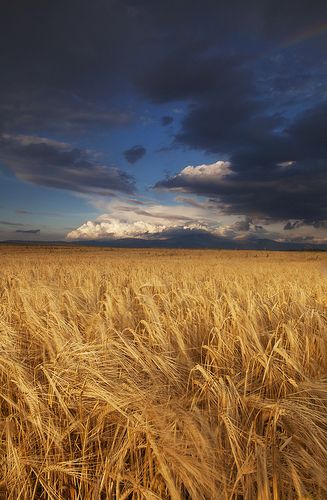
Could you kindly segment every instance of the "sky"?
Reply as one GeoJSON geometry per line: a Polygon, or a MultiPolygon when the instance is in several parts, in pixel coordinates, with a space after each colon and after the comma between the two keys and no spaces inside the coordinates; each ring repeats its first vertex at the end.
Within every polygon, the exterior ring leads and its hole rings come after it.
{"type": "Polygon", "coordinates": [[[66,241],[165,242],[181,246],[210,244],[219,247],[268,245],[273,242],[301,245],[327,245],[327,2],[319,0],[103,0],[3,0],[1,4],[0,37],[0,240],[66,241]]]}

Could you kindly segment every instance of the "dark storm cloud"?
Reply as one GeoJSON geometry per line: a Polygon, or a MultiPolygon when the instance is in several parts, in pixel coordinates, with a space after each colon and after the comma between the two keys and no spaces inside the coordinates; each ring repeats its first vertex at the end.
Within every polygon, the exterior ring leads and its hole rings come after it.
{"type": "Polygon", "coordinates": [[[286,2],[281,0],[271,1],[262,1],[262,30],[265,36],[273,39],[286,37],[290,39],[294,33],[300,33],[309,26],[321,24],[327,15],[327,9],[325,0],[318,0],[314,2],[310,0],[289,0],[286,2]]]}
{"type": "Polygon", "coordinates": [[[293,140],[294,146],[299,148],[300,152],[304,158],[310,158],[314,157],[318,158],[326,156],[327,152],[326,129],[327,131],[327,99],[313,109],[309,109],[290,125],[286,132],[291,141],[293,140]]]}
{"type": "MultiPolygon", "coordinates": [[[[254,36],[271,48],[264,57],[260,54],[252,58],[248,51],[231,50],[229,57],[221,55],[218,45],[212,44],[210,28],[205,39],[187,39],[158,58],[158,63],[143,73],[138,83],[143,92],[156,104],[178,101],[189,103],[188,111],[182,119],[181,128],[176,134],[174,144],[215,154],[217,159],[229,158],[231,162],[231,174],[225,179],[198,179],[187,176],[176,175],[157,183],[156,187],[218,197],[226,213],[242,214],[250,217],[258,215],[273,220],[283,220],[291,218],[318,221],[326,218],[327,166],[327,142],[325,132],[327,128],[327,106],[322,101],[327,76],[323,49],[326,32],[311,37],[306,45],[296,44],[307,36],[305,29],[319,26],[327,11],[327,4],[319,1],[314,7],[307,1],[282,3],[266,1],[256,5],[257,25],[252,25],[254,36]],[[275,76],[280,72],[284,77],[283,82],[275,76]],[[296,15],[292,12],[296,5],[296,15]]],[[[251,14],[243,17],[243,30],[254,21],[251,14]]],[[[228,22],[221,30],[228,41],[228,22]]],[[[237,14],[244,12],[239,2],[235,4],[237,14]]],[[[224,45],[225,55],[230,46],[227,40],[224,45]]]]}
{"type": "Polygon", "coordinates": [[[13,136],[5,134],[0,137],[0,161],[20,179],[40,185],[84,193],[94,193],[110,195],[113,190],[128,193],[134,192],[134,181],[131,176],[115,167],[109,167],[100,163],[98,158],[89,151],[73,148],[68,144],[32,136],[13,136]]]}
{"type": "Polygon", "coordinates": [[[291,230],[299,228],[305,226],[311,226],[316,229],[327,229],[327,220],[316,221],[304,220],[300,220],[302,221],[296,220],[298,221],[288,221],[285,225],[283,229],[286,230],[291,230]]]}
{"type": "Polygon", "coordinates": [[[118,93],[130,91],[134,84],[146,96],[158,102],[165,102],[176,99],[193,101],[200,96],[210,98],[209,93],[225,92],[219,83],[225,72],[229,59],[233,59],[236,53],[253,53],[248,33],[256,40],[255,54],[268,44],[275,44],[321,21],[326,13],[326,3],[317,0],[313,3],[306,0],[292,1],[253,0],[250,5],[239,0],[204,1],[200,3],[183,0],[134,1],[128,0],[78,0],[49,2],[13,0],[5,0],[1,10],[0,45],[5,48],[0,55],[1,74],[0,89],[4,104],[0,106],[1,122],[5,130],[35,133],[41,129],[67,129],[81,131],[89,128],[115,126],[126,123],[130,118],[128,111],[114,109],[115,97],[118,93]],[[227,53],[225,66],[216,59],[216,53],[227,53]]]}
{"type": "MultiPolygon", "coordinates": [[[[206,195],[219,199],[226,213],[236,213],[251,218],[259,215],[268,219],[311,221],[318,225],[327,218],[326,197],[326,156],[327,105],[322,102],[326,94],[325,33],[320,27],[327,15],[327,2],[320,0],[254,0],[250,3],[239,0],[231,0],[191,2],[187,0],[79,0],[48,2],[37,0],[5,0],[1,12],[0,46],[6,48],[0,52],[0,108],[1,160],[17,177],[42,185],[82,192],[134,191],[134,183],[131,177],[116,168],[103,166],[89,152],[50,141],[25,143],[17,139],[17,134],[38,136],[45,132],[61,136],[104,133],[108,128],[125,126],[133,120],[133,105],[140,105],[139,97],[159,107],[161,115],[167,112],[163,105],[174,103],[183,110],[180,116],[181,126],[168,150],[173,147],[196,149],[231,161],[230,174],[223,178],[200,180],[183,176],[173,176],[157,183],[159,187],[206,195]],[[115,105],[127,102],[132,106],[115,105]]],[[[126,160],[133,164],[146,154],[143,145],[125,151],[126,160]]],[[[170,125],[172,116],[162,116],[161,125],[170,125]]]]}
{"type": "Polygon", "coordinates": [[[67,136],[86,133],[90,129],[101,131],[112,129],[114,127],[120,127],[129,124],[133,118],[131,114],[123,110],[111,109],[100,109],[94,104],[85,102],[75,97],[65,98],[61,95],[57,96],[45,95],[47,96],[35,95],[35,92],[30,92],[15,98],[15,102],[10,102],[10,96],[7,103],[0,103],[0,112],[2,127],[2,131],[31,133],[32,134],[36,133],[40,130],[55,133],[65,134],[67,136]]]}
{"type": "MultiPolygon", "coordinates": [[[[254,134],[249,123],[250,132],[245,133],[246,141],[235,142],[239,134],[230,134],[231,165],[229,175],[222,178],[203,177],[199,179],[182,173],[159,182],[156,187],[160,188],[177,189],[187,192],[211,196],[216,195],[224,206],[224,210],[228,213],[244,214],[250,216],[257,215],[274,219],[294,219],[318,221],[325,220],[327,216],[327,142],[324,138],[327,127],[327,105],[323,104],[304,112],[298,116],[286,127],[279,131],[273,131],[270,126],[258,128],[254,134]]],[[[199,125],[199,135],[204,138],[203,133],[199,125]]],[[[226,143],[225,135],[220,147],[226,143]]],[[[219,146],[219,133],[216,141],[219,146]]],[[[205,137],[210,140],[210,133],[205,137]]]]}
{"type": "Polygon", "coordinates": [[[124,156],[127,161],[131,164],[133,164],[140,160],[146,153],[146,148],[141,145],[136,145],[132,147],[131,148],[124,151],[124,156]]]}
{"type": "Polygon", "coordinates": [[[172,116],[166,115],[161,118],[161,122],[162,126],[167,126],[171,124],[172,122],[173,124],[174,118],[172,116]]]}
{"type": "Polygon", "coordinates": [[[14,232],[18,233],[31,234],[36,234],[40,233],[41,230],[39,229],[31,229],[29,230],[17,230],[14,232]]]}
{"type": "Polygon", "coordinates": [[[122,68],[116,52],[118,46],[122,57],[127,49],[124,39],[125,35],[122,25],[132,33],[132,21],[124,12],[124,8],[109,2],[96,1],[91,3],[85,0],[66,3],[60,0],[54,4],[33,0],[27,3],[15,0],[2,6],[1,17],[0,44],[7,49],[0,52],[0,64],[3,68],[0,89],[3,102],[0,105],[0,122],[2,130],[35,133],[46,130],[68,133],[123,125],[130,122],[131,117],[128,112],[116,109],[107,97],[103,103],[103,96],[117,88],[117,80],[121,80],[120,72],[122,68]]]}
{"type": "Polygon", "coordinates": [[[190,99],[206,95],[207,92],[214,90],[217,83],[219,72],[213,62],[212,58],[203,58],[201,50],[194,50],[194,47],[191,45],[179,51],[173,51],[162,60],[160,66],[156,66],[143,75],[139,84],[142,89],[154,102],[159,103],[190,99]]]}
{"type": "Polygon", "coordinates": [[[325,220],[327,216],[326,196],[327,186],[326,164],[320,165],[311,163],[292,167],[287,171],[277,173],[277,169],[269,173],[263,171],[254,172],[250,175],[248,172],[232,173],[223,179],[218,178],[216,182],[211,178],[200,181],[180,176],[174,176],[157,183],[156,187],[176,190],[208,196],[216,196],[220,201],[222,210],[228,214],[245,214],[249,216],[255,216],[280,220],[292,218],[299,219],[325,220]]]}

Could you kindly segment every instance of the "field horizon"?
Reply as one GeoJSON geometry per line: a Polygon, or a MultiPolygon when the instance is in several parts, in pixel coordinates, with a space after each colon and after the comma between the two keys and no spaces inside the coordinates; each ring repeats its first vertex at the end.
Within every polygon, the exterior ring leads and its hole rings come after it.
{"type": "Polygon", "coordinates": [[[1,268],[0,273],[0,497],[11,499],[204,499],[324,499],[327,495],[327,254],[323,252],[287,252],[251,250],[120,249],[82,246],[4,245],[0,245],[1,268]]]}
{"type": "Polygon", "coordinates": [[[6,240],[0,241],[0,247],[14,246],[31,247],[63,247],[67,248],[82,247],[127,249],[180,250],[212,250],[221,251],[225,250],[234,251],[260,251],[273,252],[277,251],[284,252],[327,252],[327,244],[323,243],[314,243],[290,241],[278,241],[270,239],[240,240],[224,240],[203,234],[192,237],[192,235],[188,238],[184,238],[152,239],[132,238],[105,240],[77,240],[75,241],[63,240],[44,241],[40,240],[6,240]]]}

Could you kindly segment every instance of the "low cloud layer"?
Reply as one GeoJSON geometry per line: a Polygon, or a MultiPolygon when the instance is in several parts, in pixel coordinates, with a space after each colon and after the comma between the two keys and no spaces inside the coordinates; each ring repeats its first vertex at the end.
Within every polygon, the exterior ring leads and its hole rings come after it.
{"type": "Polygon", "coordinates": [[[215,228],[205,223],[193,223],[189,222],[183,224],[176,221],[171,221],[167,224],[161,223],[150,223],[140,220],[128,223],[128,222],[103,215],[100,220],[92,221],[88,221],[76,229],[68,233],[66,237],[69,240],[109,240],[131,239],[154,240],[166,240],[172,238],[182,238],[186,235],[193,235],[218,238],[223,239],[228,238],[233,239],[239,230],[234,230],[232,226],[229,227],[215,228]]]}
{"type": "Polygon", "coordinates": [[[163,205],[151,200],[126,200],[113,199],[108,202],[98,199],[94,200],[94,207],[107,211],[95,220],[87,221],[66,235],[68,240],[96,240],[109,241],[122,239],[165,240],[176,239],[181,240],[185,236],[189,240],[201,242],[201,238],[205,238],[205,241],[230,243],[240,241],[245,238],[258,238],[267,236],[265,229],[254,220],[247,218],[231,218],[222,214],[217,206],[209,201],[200,202],[187,197],[177,197],[175,205],[163,205]]]}
{"type": "Polygon", "coordinates": [[[178,232],[200,230],[210,233],[218,230],[219,224],[216,218],[215,209],[212,213],[208,213],[206,207],[199,207],[185,206],[185,204],[165,205],[159,203],[152,200],[121,199],[113,199],[108,202],[104,200],[97,199],[93,202],[95,207],[106,212],[94,221],[88,221],[67,235],[67,239],[105,239],[138,238],[150,239],[155,238],[166,238],[174,232],[178,232]]]}
{"type": "Polygon", "coordinates": [[[123,222],[111,218],[111,219],[100,221],[88,221],[75,230],[68,233],[67,238],[71,240],[77,239],[78,240],[116,239],[127,238],[145,238],[162,233],[167,229],[164,225],[159,225],[151,224],[141,221],[131,223],[123,222]]]}
{"type": "Polygon", "coordinates": [[[91,242],[116,246],[139,246],[144,247],[151,246],[186,247],[199,248],[252,249],[257,248],[277,250],[312,248],[327,249],[327,238],[317,238],[307,235],[297,235],[291,238],[283,239],[279,233],[269,232],[262,226],[255,224],[252,220],[244,219],[237,220],[230,224],[213,226],[212,221],[192,222],[186,222],[170,219],[164,223],[160,217],[152,222],[147,222],[140,220],[128,222],[108,214],[104,214],[94,221],[88,221],[66,235],[66,239],[71,242],[91,242]]]}
{"type": "Polygon", "coordinates": [[[134,180],[130,175],[116,167],[103,165],[99,158],[91,151],[75,148],[69,144],[45,138],[34,136],[2,134],[0,138],[0,160],[7,169],[16,175],[19,179],[43,186],[85,193],[110,194],[115,191],[131,193],[135,190],[134,180]]]}

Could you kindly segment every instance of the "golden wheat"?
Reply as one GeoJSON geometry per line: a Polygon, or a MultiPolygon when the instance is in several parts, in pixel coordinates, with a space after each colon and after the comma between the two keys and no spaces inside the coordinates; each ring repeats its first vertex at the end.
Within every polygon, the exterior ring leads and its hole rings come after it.
{"type": "Polygon", "coordinates": [[[327,256],[323,254],[207,251],[176,251],[6,247],[0,249],[1,266],[0,277],[0,497],[11,499],[232,499],[327,498],[327,256]]]}

